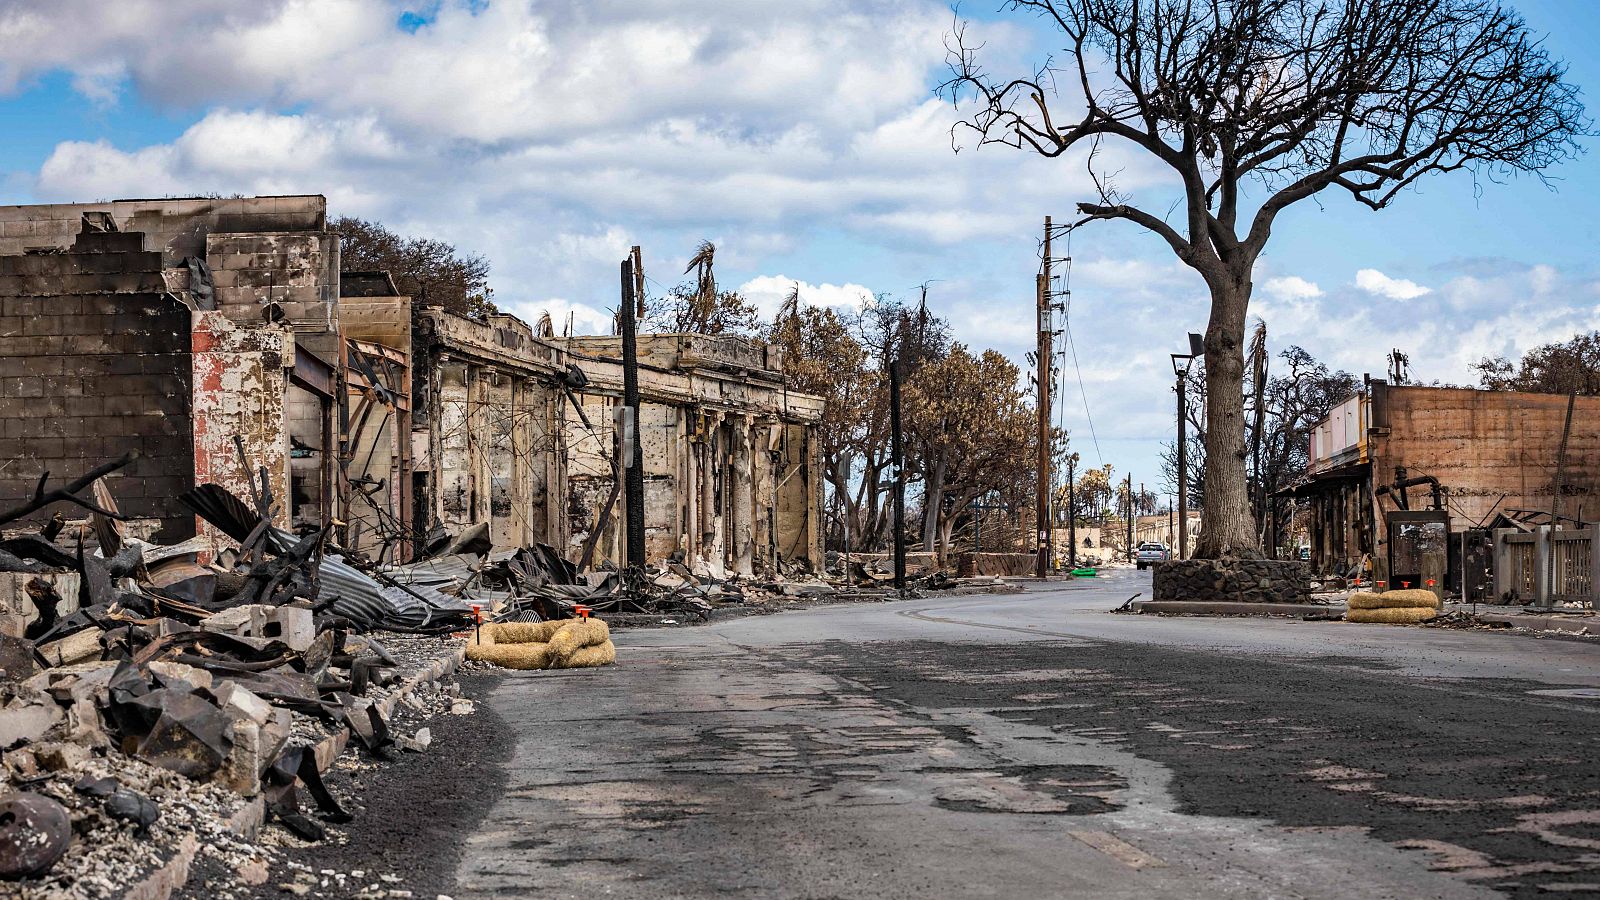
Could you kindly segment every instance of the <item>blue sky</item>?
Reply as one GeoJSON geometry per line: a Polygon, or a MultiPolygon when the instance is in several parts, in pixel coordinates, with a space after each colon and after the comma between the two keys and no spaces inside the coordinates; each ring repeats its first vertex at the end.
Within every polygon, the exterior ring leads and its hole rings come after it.
{"type": "MultiPolygon", "coordinates": [[[[615,264],[629,244],[641,243],[652,279],[670,286],[701,238],[717,242],[720,280],[770,305],[796,280],[810,302],[848,304],[867,291],[907,296],[931,278],[930,301],[969,344],[996,347],[1020,362],[1031,344],[1035,241],[1042,216],[1071,217],[1073,201],[1089,198],[1080,160],[1041,161],[1003,148],[951,153],[947,131],[956,114],[930,94],[941,75],[949,6],[916,0],[483,2],[472,2],[124,0],[112,9],[88,0],[0,0],[0,122],[0,202],[19,203],[205,193],[326,193],[335,212],[375,217],[398,229],[440,237],[491,258],[500,304],[531,320],[543,310],[598,325],[615,289],[615,264]],[[185,35],[182,52],[153,35],[185,35]]],[[[1557,192],[1530,178],[1474,190],[1463,175],[1431,180],[1380,214],[1333,194],[1283,216],[1258,275],[1255,311],[1266,319],[1275,348],[1294,343],[1351,372],[1381,372],[1391,346],[1409,352],[1418,378],[1465,384],[1471,362],[1600,327],[1600,274],[1593,263],[1600,160],[1588,155],[1556,172],[1557,192]]],[[[1160,445],[1172,426],[1168,354],[1205,323],[1204,289],[1155,238],[1128,225],[1097,223],[1073,237],[1073,330],[1100,450],[1096,453],[1071,369],[1065,421],[1081,454],[1156,485],[1160,445]]],[[[1600,92],[1600,67],[1586,52],[1600,39],[1600,5],[1573,0],[1515,3],[1580,85],[1600,92]]],[[[1024,64],[1052,45],[1032,21],[966,4],[999,69],[1024,64]]],[[[1159,175],[1133,159],[1124,178],[1135,199],[1163,196],[1159,175]]]]}

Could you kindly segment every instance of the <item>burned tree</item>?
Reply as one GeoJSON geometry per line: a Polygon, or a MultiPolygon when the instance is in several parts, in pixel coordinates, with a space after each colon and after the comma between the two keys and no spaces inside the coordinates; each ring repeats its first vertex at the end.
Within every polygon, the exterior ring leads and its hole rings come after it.
{"type": "Polygon", "coordinates": [[[683,273],[695,275],[694,284],[680,284],[672,288],[663,298],[647,300],[645,321],[648,327],[670,333],[729,334],[752,336],[758,333],[761,324],[759,310],[737,291],[720,290],[717,286],[714,269],[715,246],[709,241],[702,241],[683,273]]]}
{"type": "Polygon", "coordinates": [[[1486,389],[1566,394],[1571,393],[1588,396],[1600,395],[1600,331],[1577,335],[1567,342],[1545,344],[1528,351],[1515,365],[1505,357],[1484,358],[1472,367],[1479,373],[1481,386],[1486,389]]]}
{"type": "Polygon", "coordinates": [[[1487,179],[1522,172],[1539,174],[1574,154],[1589,126],[1575,88],[1516,13],[1489,0],[1013,0],[1007,7],[1038,16],[1067,40],[1062,61],[1048,59],[1029,77],[1005,80],[984,70],[962,24],[949,36],[952,75],[943,92],[970,115],[960,125],[978,134],[978,144],[999,144],[1056,158],[1082,148],[1099,197],[1078,205],[1084,221],[1121,218],[1155,233],[1206,282],[1211,300],[1205,339],[1208,422],[1201,557],[1252,556],[1258,553],[1245,477],[1243,349],[1253,270],[1282,210],[1334,187],[1377,211],[1424,175],[1462,170],[1487,179]],[[1175,172],[1183,188],[1171,221],[1120,192],[1103,151],[1109,138],[1129,145],[1175,172]]]}
{"type": "Polygon", "coordinates": [[[488,284],[489,262],[480,255],[461,252],[449,243],[429,238],[406,237],[390,230],[380,223],[353,217],[338,217],[330,220],[327,227],[340,235],[341,266],[346,271],[388,271],[402,293],[411,297],[416,307],[439,306],[453,313],[480,320],[498,311],[488,284]]]}

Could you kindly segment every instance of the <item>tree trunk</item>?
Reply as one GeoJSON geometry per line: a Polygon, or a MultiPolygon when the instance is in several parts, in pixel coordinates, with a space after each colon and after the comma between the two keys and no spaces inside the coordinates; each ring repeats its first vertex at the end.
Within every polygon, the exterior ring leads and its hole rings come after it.
{"type": "Polygon", "coordinates": [[[937,525],[942,507],[945,477],[947,466],[946,462],[942,459],[934,464],[925,481],[922,536],[924,552],[937,552],[937,525]]]}
{"type": "Polygon", "coordinates": [[[941,521],[938,527],[939,535],[940,561],[948,560],[953,529],[958,515],[952,514],[941,521]]]}
{"type": "Polygon", "coordinates": [[[1208,425],[1205,435],[1204,485],[1201,533],[1193,557],[1205,559],[1228,557],[1257,558],[1261,555],[1257,544],[1246,475],[1244,403],[1244,332],[1251,286],[1247,269],[1241,276],[1219,280],[1211,285],[1212,305],[1205,341],[1206,408],[1208,425]]]}

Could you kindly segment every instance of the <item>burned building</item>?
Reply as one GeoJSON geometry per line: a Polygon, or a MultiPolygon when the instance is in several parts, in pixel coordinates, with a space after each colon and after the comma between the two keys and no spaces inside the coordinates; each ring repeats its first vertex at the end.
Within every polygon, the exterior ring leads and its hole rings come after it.
{"type": "MultiPolygon", "coordinates": [[[[331,525],[342,547],[378,562],[404,562],[420,548],[431,528],[457,533],[482,525],[493,547],[551,545],[574,561],[619,561],[624,524],[617,498],[614,412],[620,405],[622,373],[618,338],[542,336],[513,316],[492,315],[481,321],[414,306],[385,272],[342,272],[338,235],[328,230],[323,196],[138,200],[0,208],[0,459],[0,503],[28,498],[43,472],[76,473],[131,450],[139,457],[106,481],[135,535],[171,543],[208,530],[176,497],[199,482],[215,482],[245,498],[264,476],[277,526],[291,530],[331,525]]],[[[646,335],[639,338],[647,559],[673,558],[714,573],[751,574],[820,564],[820,477],[812,429],[822,414],[820,399],[786,390],[778,351],[757,341],[730,336],[646,335]]]]}
{"type": "MultiPolygon", "coordinates": [[[[339,336],[337,239],[326,230],[325,201],[320,197],[254,197],[0,207],[0,456],[11,462],[0,471],[0,502],[26,496],[44,471],[75,472],[133,450],[139,458],[108,481],[136,533],[166,541],[192,536],[196,519],[177,504],[176,495],[199,480],[217,481],[245,493],[246,481],[263,467],[275,498],[291,496],[291,431],[320,449],[333,434],[339,336]]],[[[314,486],[304,510],[331,510],[333,459],[323,454],[307,469],[314,486]]],[[[292,525],[290,505],[279,503],[279,523],[292,525]]]]}
{"type": "Polygon", "coordinates": [[[1343,574],[1368,563],[1377,581],[1458,589],[1462,535],[1489,524],[1498,515],[1524,510],[1561,516],[1576,523],[1600,518],[1600,397],[1575,397],[1570,412],[1568,396],[1461,388],[1399,385],[1374,380],[1317,424],[1310,442],[1308,472],[1304,479],[1283,492],[1306,502],[1312,566],[1324,574],[1343,574]]]}
{"type": "MultiPolygon", "coordinates": [[[[779,350],[761,342],[732,335],[652,334],[638,337],[641,402],[638,425],[643,449],[646,558],[677,557],[706,573],[748,575],[790,564],[814,571],[821,565],[821,459],[812,431],[823,412],[821,399],[786,389],[779,350]]],[[[614,415],[622,399],[621,338],[579,337],[563,340],[570,361],[583,371],[587,383],[579,395],[585,414],[566,420],[573,541],[579,542],[595,529],[616,486],[614,415]]],[[[626,538],[619,516],[612,515],[598,537],[601,555],[619,559],[626,538]]]]}
{"type": "MultiPolygon", "coordinates": [[[[543,338],[514,316],[496,315],[481,323],[434,308],[419,313],[419,411],[416,432],[416,494],[420,508],[452,530],[486,522],[497,547],[548,542],[573,561],[621,560],[626,535],[616,471],[625,449],[618,446],[617,411],[622,405],[621,341],[615,337],[543,338]]],[[[752,340],[730,336],[659,334],[639,338],[646,551],[651,562],[674,558],[702,571],[748,575],[785,566],[816,567],[821,557],[819,460],[812,430],[823,412],[820,399],[786,390],[776,349],[752,340]]]]}
{"type": "Polygon", "coordinates": [[[567,371],[564,352],[549,341],[537,338],[527,324],[509,315],[492,315],[484,323],[430,307],[419,312],[416,320],[418,365],[415,392],[418,399],[413,436],[416,451],[412,478],[417,521],[439,522],[450,533],[486,523],[492,544],[506,548],[541,543],[563,547],[567,538],[565,490],[568,461],[564,451],[563,430],[568,382],[582,383],[567,371]]]}

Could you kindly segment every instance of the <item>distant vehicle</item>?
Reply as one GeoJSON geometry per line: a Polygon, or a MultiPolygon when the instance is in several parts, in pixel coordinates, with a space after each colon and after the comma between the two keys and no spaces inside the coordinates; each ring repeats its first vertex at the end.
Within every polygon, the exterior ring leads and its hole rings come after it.
{"type": "Polygon", "coordinates": [[[1138,569],[1142,570],[1159,563],[1169,561],[1171,557],[1171,552],[1165,544],[1158,542],[1146,542],[1139,545],[1136,552],[1136,564],[1138,569]]]}
{"type": "Polygon", "coordinates": [[[1309,547],[1300,547],[1298,555],[1298,559],[1302,561],[1309,561],[1311,558],[1311,552],[1309,547]]]}

